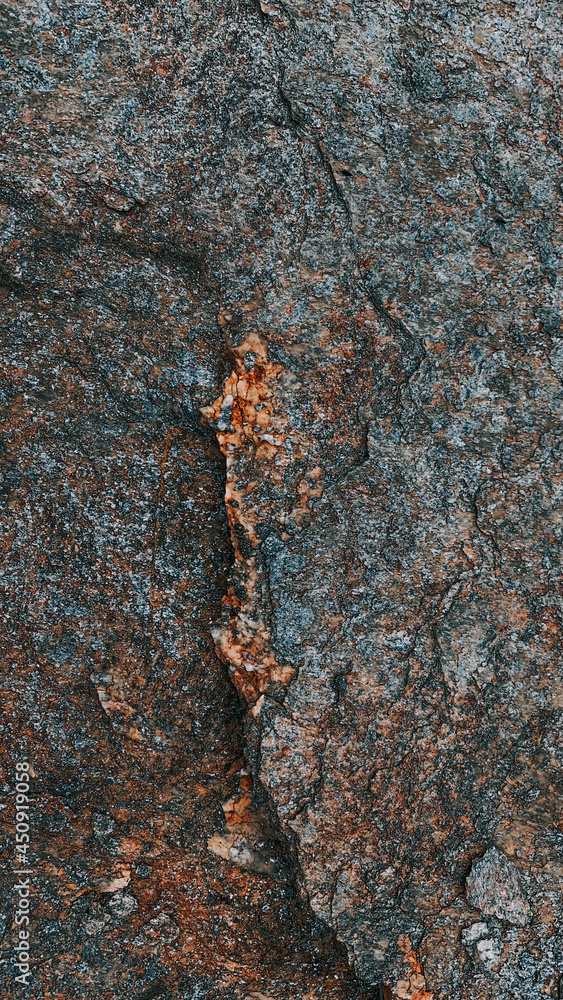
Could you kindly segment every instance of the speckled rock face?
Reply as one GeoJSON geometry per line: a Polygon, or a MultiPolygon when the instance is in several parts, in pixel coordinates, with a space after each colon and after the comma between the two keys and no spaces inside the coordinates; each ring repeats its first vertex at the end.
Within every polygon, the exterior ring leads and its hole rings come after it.
{"type": "Polygon", "coordinates": [[[213,12],[194,6],[30,3],[3,6],[0,78],[3,91],[1,213],[2,397],[2,507],[1,824],[0,993],[42,1000],[152,998],[177,1000],[304,1000],[370,1000],[348,967],[344,948],[299,895],[294,865],[247,767],[243,731],[244,709],[215,651],[211,633],[220,613],[233,551],[225,511],[225,464],[212,430],[201,427],[199,407],[215,399],[233,363],[221,321],[232,284],[245,304],[259,297],[275,224],[280,255],[284,253],[283,227],[299,243],[293,220],[309,196],[306,189],[286,219],[292,169],[304,171],[295,152],[270,141],[287,116],[273,83],[257,12],[228,5],[213,12]],[[25,753],[32,769],[31,986],[15,983],[15,766],[25,753]],[[277,200],[280,224],[263,212],[277,200]]]}
{"type": "MultiPolygon", "coordinates": [[[[2,283],[5,317],[4,514],[6,664],[3,669],[5,797],[18,753],[35,757],[38,787],[37,999],[75,996],[236,996],[352,999],[361,988],[399,1000],[535,1000],[562,992],[563,957],[561,568],[563,337],[560,320],[563,147],[560,132],[563,37],[557,5],[464,3],[255,3],[54,4],[5,5],[1,73],[8,111],[2,127],[2,283]],[[343,945],[358,981],[354,982],[330,933],[343,945]],[[238,708],[225,665],[246,708],[238,708]],[[291,842],[288,856],[273,827],[291,842]]],[[[4,851],[10,857],[12,829],[3,821],[4,851]]]]}

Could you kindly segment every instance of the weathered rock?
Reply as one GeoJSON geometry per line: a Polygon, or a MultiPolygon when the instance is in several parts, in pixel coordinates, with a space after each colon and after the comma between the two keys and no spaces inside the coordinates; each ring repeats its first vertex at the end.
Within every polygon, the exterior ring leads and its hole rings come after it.
{"type": "MultiPolygon", "coordinates": [[[[559,991],[562,964],[560,557],[562,355],[560,274],[562,147],[559,133],[562,33],[556,8],[425,2],[379,4],[221,3],[212,10],[193,4],[55,6],[34,2],[6,8],[4,81],[11,108],[4,131],[4,303],[10,327],[5,466],[8,648],[6,758],[12,765],[24,744],[36,758],[41,797],[45,937],[64,958],[60,984],[51,958],[41,966],[43,996],[72,995],[102,981],[109,997],[159,986],[177,996],[256,986],[287,996],[287,976],[276,982],[268,947],[276,925],[244,910],[243,930],[212,938],[212,917],[227,919],[215,872],[223,871],[235,895],[284,870],[288,859],[264,854],[249,792],[238,715],[208,641],[209,632],[248,706],[246,761],[293,844],[310,907],[342,940],[361,980],[407,1000],[530,1000],[559,991]],[[105,897],[117,893],[139,904],[118,919],[105,897]],[[227,459],[226,492],[223,461],[198,421],[201,408],[227,459]],[[87,936],[79,959],[74,913],[87,936]],[[225,494],[234,566],[222,518],[225,494]],[[187,856],[199,859],[193,881],[186,876],[187,856]],[[239,942],[263,941],[241,959],[239,942]],[[132,972],[143,956],[143,985],[132,972]]],[[[352,996],[355,986],[336,984],[337,967],[308,981],[298,959],[290,995],[352,996]]],[[[310,919],[293,909],[282,926],[306,933],[310,919]]],[[[279,918],[287,901],[278,887],[273,892],[279,918]]]]}
{"type": "MultiPolygon", "coordinates": [[[[4,6],[1,74],[8,112],[2,124],[2,445],[3,645],[2,676],[2,996],[20,995],[14,979],[14,765],[26,753],[33,769],[31,987],[33,999],[136,996],[209,1000],[239,997],[307,998],[363,996],[332,933],[313,916],[297,894],[291,858],[283,847],[244,763],[243,712],[209,636],[220,609],[232,553],[224,509],[225,469],[212,432],[200,427],[199,407],[217,395],[230,365],[221,324],[223,270],[239,258],[241,216],[230,183],[255,162],[253,140],[243,126],[252,110],[253,79],[271,89],[257,14],[228,7],[211,20],[207,8],[39,4],[4,6]],[[245,45],[249,16],[257,48],[249,57],[245,45]]],[[[256,288],[254,272],[242,269],[237,288],[256,288]]],[[[255,128],[264,124],[262,103],[256,99],[255,128]]]]}
{"type": "Polygon", "coordinates": [[[294,130],[305,148],[317,145],[335,197],[334,214],[343,227],[343,261],[353,251],[359,270],[349,296],[367,294],[346,355],[331,317],[332,347],[326,359],[326,336],[316,334],[317,362],[288,346],[283,330],[268,331],[270,451],[245,432],[246,409],[216,432],[228,460],[227,498],[237,497],[230,524],[238,546],[227,620],[216,638],[259,722],[253,735],[254,765],[286,827],[295,835],[305,885],[315,911],[338,931],[364,980],[390,983],[397,996],[480,997],[555,995],[563,951],[560,933],[561,633],[558,427],[563,399],[559,366],[561,146],[554,130],[551,79],[560,79],[561,33],[545,12],[532,4],[519,13],[418,3],[412,9],[332,6],[320,16],[296,7],[271,14],[271,34],[283,68],[282,86],[294,130]],[[349,442],[348,415],[363,421],[365,448],[356,446],[356,461],[329,447],[331,433],[349,442]],[[466,930],[476,924],[480,910],[502,922],[468,951],[466,930]],[[503,875],[497,903],[486,902],[503,875]],[[333,391],[324,395],[328,369],[333,391]],[[293,679],[281,690],[282,673],[293,679]]]}
{"type": "Polygon", "coordinates": [[[484,913],[515,924],[524,925],[529,922],[531,914],[530,909],[518,877],[518,870],[497,848],[489,848],[483,857],[474,862],[469,876],[466,881],[467,897],[472,906],[484,913]]]}

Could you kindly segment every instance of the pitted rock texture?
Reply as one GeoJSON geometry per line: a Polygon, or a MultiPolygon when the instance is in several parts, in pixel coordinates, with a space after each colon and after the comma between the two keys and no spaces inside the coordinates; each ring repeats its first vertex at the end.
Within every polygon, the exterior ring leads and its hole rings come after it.
{"type": "Polygon", "coordinates": [[[36,841],[45,893],[35,916],[43,951],[36,996],[171,996],[260,995],[349,999],[357,991],[329,937],[315,957],[315,919],[273,886],[289,863],[268,823],[277,822],[292,842],[302,890],[315,916],[336,934],[366,989],[402,1000],[532,1000],[561,993],[562,960],[561,433],[563,390],[560,265],[563,149],[560,131],[563,36],[556,4],[423,1],[308,4],[299,1],[135,4],[32,2],[5,5],[1,75],[8,111],[2,127],[2,277],[7,336],[4,477],[6,577],[5,760],[11,768],[23,748],[36,757],[44,822],[36,841]],[[244,747],[239,717],[209,635],[249,708],[244,747]],[[248,769],[266,794],[271,816],[250,788],[248,769]],[[225,900],[242,899],[236,920],[225,900]]]}

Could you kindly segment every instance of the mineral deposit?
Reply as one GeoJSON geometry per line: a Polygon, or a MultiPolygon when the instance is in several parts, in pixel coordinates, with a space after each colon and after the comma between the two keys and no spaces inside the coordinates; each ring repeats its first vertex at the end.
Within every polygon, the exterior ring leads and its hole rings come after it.
{"type": "Polygon", "coordinates": [[[12,872],[14,764],[26,753],[36,776],[33,1000],[91,997],[286,999],[537,1000],[563,990],[563,695],[561,566],[563,351],[561,324],[563,180],[561,11],[555,3],[416,0],[304,3],[300,0],[189,2],[31,0],[3,7],[2,270],[5,388],[2,424],[4,608],[2,844],[6,893],[3,977],[13,990],[12,872]]]}

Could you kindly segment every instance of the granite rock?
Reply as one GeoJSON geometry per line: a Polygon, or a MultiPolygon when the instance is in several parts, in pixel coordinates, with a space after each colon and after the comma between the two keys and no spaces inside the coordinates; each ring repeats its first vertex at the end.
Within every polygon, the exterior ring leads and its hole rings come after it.
{"type": "MultiPolygon", "coordinates": [[[[6,382],[2,431],[5,668],[3,672],[5,798],[17,758],[27,752],[37,774],[36,998],[82,996],[258,996],[350,999],[361,990],[402,1000],[534,1000],[561,992],[562,961],[561,434],[563,339],[560,320],[563,151],[559,129],[563,36],[557,9],[538,0],[514,5],[424,0],[303,5],[299,0],[141,4],[32,1],[4,6],[1,78],[8,110],[2,129],[2,271],[6,382]]],[[[11,857],[11,825],[3,821],[3,850],[11,857]]]]}

